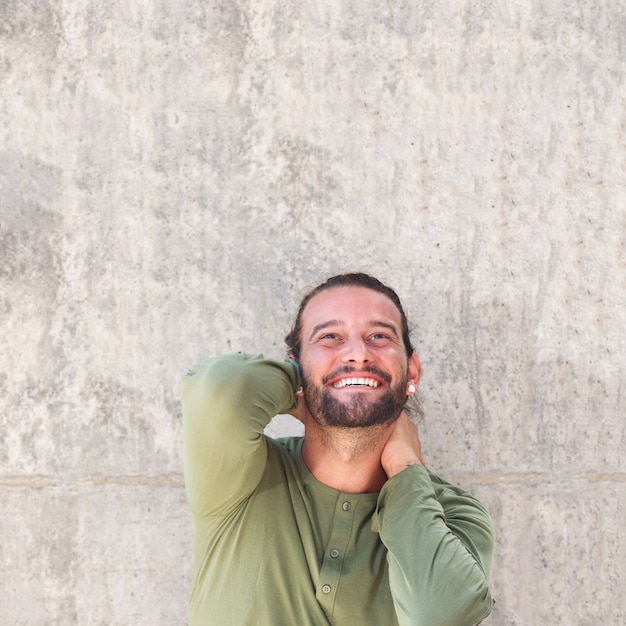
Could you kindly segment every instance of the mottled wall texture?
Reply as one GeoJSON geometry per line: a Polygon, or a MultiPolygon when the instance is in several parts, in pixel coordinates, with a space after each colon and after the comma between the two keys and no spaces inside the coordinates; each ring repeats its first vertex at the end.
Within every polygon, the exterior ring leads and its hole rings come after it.
{"type": "MultiPolygon", "coordinates": [[[[499,533],[492,580],[497,606],[487,623],[497,626],[620,626],[626,623],[626,442],[624,372],[626,313],[626,10],[623,0],[530,1],[186,0],[3,0],[0,11],[0,623],[8,625],[183,625],[190,586],[191,528],[183,485],[179,378],[191,364],[216,353],[239,349],[283,356],[283,339],[303,291],[338,270],[368,270],[395,286],[408,306],[424,367],[425,420],[422,431],[425,454],[431,469],[477,493],[492,512],[499,533]]],[[[269,427],[275,435],[294,431],[292,418],[280,417],[269,427]]]]}

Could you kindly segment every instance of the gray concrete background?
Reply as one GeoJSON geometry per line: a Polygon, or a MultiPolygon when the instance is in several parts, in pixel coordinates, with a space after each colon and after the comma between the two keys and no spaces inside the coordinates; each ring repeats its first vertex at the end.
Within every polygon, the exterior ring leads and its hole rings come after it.
{"type": "MultiPolygon", "coordinates": [[[[434,470],[472,490],[490,507],[499,533],[492,582],[498,605],[487,623],[497,626],[626,624],[626,485],[624,388],[626,180],[626,11],[622,0],[557,2],[256,1],[166,1],[6,0],[0,4],[0,624],[184,624],[190,583],[191,531],[184,493],[178,380],[190,364],[210,355],[238,349],[282,356],[282,342],[303,291],[333,272],[368,270],[395,286],[408,306],[425,372],[423,383],[427,415],[422,430],[426,458],[434,470]]],[[[297,428],[286,418],[277,418],[270,432],[284,434],[297,428]]]]}

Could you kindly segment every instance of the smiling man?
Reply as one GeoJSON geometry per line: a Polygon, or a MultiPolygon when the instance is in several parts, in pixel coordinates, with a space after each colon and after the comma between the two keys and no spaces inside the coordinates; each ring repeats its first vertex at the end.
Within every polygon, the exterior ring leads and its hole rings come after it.
{"type": "Polygon", "coordinates": [[[417,427],[411,422],[404,408],[420,383],[421,364],[411,344],[406,316],[396,292],[367,274],[343,274],[329,279],[304,296],[287,342],[290,359],[279,361],[238,353],[210,359],[194,367],[183,380],[183,403],[186,487],[194,524],[194,577],[190,608],[190,624],[293,626],[352,625],[472,626],[481,622],[493,608],[488,582],[493,544],[493,525],[484,507],[469,494],[426,470],[417,427]],[[264,435],[264,427],[278,413],[291,413],[305,424],[305,436],[274,440],[264,435]]]}

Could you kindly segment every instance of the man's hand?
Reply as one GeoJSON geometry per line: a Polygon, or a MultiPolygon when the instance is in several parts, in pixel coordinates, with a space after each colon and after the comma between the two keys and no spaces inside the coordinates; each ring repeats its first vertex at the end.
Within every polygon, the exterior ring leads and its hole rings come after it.
{"type": "Polygon", "coordinates": [[[389,478],[400,472],[410,465],[425,465],[422,455],[421,448],[421,444],[417,426],[411,422],[406,413],[403,410],[400,416],[393,426],[390,436],[382,452],[381,459],[381,464],[386,473],[389,478]]]}

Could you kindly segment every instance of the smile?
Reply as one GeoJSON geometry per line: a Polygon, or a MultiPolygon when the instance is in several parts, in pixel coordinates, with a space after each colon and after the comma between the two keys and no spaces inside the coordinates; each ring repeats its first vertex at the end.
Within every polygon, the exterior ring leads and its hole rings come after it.
{"type": "Polygon", "coordinates": [[[345,378],[333,384],[333,388],[342,388],[348,386],[361,386],[377,388],[379,383],[375,380],[371,378],[358,378],[345,378]]]}

